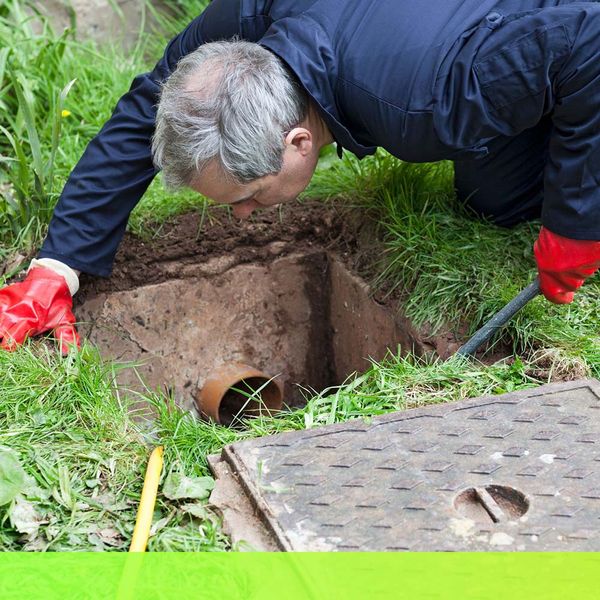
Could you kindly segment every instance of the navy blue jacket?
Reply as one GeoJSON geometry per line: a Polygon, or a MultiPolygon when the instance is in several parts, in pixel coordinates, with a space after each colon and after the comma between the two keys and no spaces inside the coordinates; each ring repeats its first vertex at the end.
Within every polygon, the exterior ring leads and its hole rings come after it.
{"type": "MultiPolygon", "coordinates": [[[[160,84],[174,69],[179,59],[203,43],[235,36],[264,45],[285,61],[317,104],[338,145],[361,157],[372,153],[379,145],[402,160],[417,162],[483,156],[487,151],[486,142],[498,135],[513,134],[535,122],[519,123],[508,132],[505,123],[490,118],[480,91],[464,74],[472,71],[474,58],[500,20],[525,11],[573,3],[569,0],[215,0],[186,29],[169,43],[161,60],[151,72],[138,76],[98,135],[92,140],[68,181],[55,210],[40,256],[54,258],[90,274],[108,275],[130,213],[156,174],[151,158],[150,145],[160,84]]],[[[563,223],[553,230],[571,237],[582,237],[581,223],[571,215],[565,222],[564,202],[558,200],[547,221],[563,223]]]]}

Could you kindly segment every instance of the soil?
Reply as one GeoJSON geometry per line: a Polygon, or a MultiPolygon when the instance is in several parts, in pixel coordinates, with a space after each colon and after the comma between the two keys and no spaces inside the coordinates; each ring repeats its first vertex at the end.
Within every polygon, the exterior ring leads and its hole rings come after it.
{"type": "Polygon", "coordinates": [[[196,267],[216,258],[220,259],[219,265],[224,270],[243,264],[261,264],[272,261],[276,257],[309,252],[317,248],[330,249],[347,258],[351,256],[356,234],[336,207],[317,202],[307,201],[257,213],[249,221],[240,221],[228,216],[222,208],[214,207],[203,220],[199,213],[190,213],[178,216],[168,223],[160,226],[155,237],[147,240],[126,232],[117,254],[111,278],[98,278],[81,274],[81,290],[76,297],[77,304],[98,293],[130,290],[143,285],[156,284],[176,278],[196,277],[196,267]]]}
{"type": "MultiPolygon", "coordinates": [[[[127,233],[120,247],[110,279],[82,275],[80,292],[76,295],[74,308],[82,335],[96,344],[108,359],[141,362],[140,373],[150,388],[165,387],[189,409],[206,379],[223,364],[237,361],[257,368],[277,378],[284,387],[286,405],[302,405],[305,395],[342,383],[350,374],[368,369],[369,359],[382,360],[388,351],[425,351],[428,347],[401,312],[395,299],[380,304],[371,297],[369,286],[354,272],[367,264],[363,247],[370,247],[359,224],[335,206],[314,202],[304,202],[260,213],[250,221],[231,220],[222,209],[215,208],[202,225],[199,214],[185,214],[162,226],[154,238],[146,240],[127,233]]],[[[123,386],[139,389],[136,374],[126,370],[120,375],[123,386]]]]}
{"type": "MultiPolygon", "coordinates": [[[[368,223],[330,203],[305,201],[258,213],[250,221],[237,221],[217,206],[206,215],[185,214],[160,227],[152,239],[142,239],[127,232],[119,248],[111,278],[82,277],[74,308],[83,336],[91,340],[108,359],[139,362],[142,378],[151,389],[164,386],[188,409],[209,375],[228,361],[247,364],[277,378],[284,388],[284,402],[292,407],[303,403],[305,396],[342,383],[354,373],[367,370],[370,359],[380,361],[389,352],[434,353],[445,359],[455,352],[461,342],[452,331],[432,336],[425,330],[417,331],[403,314],[401,293],[379,298],[359,274],[367,276],[379,252],[368,223]]],[[[139,377],[126,369],[118,380],[127,387],[139,390],[139,377]]]]}
{"type": "MultiPolygon", "coordinates": [[[[208,214],[190,213],[178,216],[168,223],[160,226],[154,239],[144,239],[127,232],[117,253],[111,278],[101,278],[81,274],[81,288],[75,299],[75,307],[98,294],[129,290],[145,285],[157,284],[177,278],[184,279],[216,274],[231,269],[234,265],[271,263],[273,259],[294,254],[307,254],[318,248],[334,252],[336,256],[351,272],[368,281],[374,274],[374,265],[380,251],[370,224],[362,221],[357,214],[337,205],[308,200],[257,213],[249,221],[240,221],[229,216],[219,207],[213,207],[208,214]]],[[[451,332],[447,331],[431,334],[426,327],[420,331],[419,344],[423,352],[432,352],[445,359],[455,352],[466,337],[466,327],[462,326],[451,332]]],[[[384,288],[367,292],[376,303],[396,311],[402,304],[402,289],[390,293],[384,288]]],[[[503,348],[498,348],[499,355],[506,355],[503,348]]]]}
{"type": "MultiPolygon", "coordinates": [[[[59,32],[71,26],[72,17],[75,17],[77,38],[83,40],[92,39],[100,43],[108,42],[121,44],[125,50],[130,49],[136,44],[141,25],[145,22],[145,31],[152,31],[156,26],[156,20],[152,12],[144,6],[147,0],[117,0],[113,2],[109,0],[63,0],[35,0],[32,4],[35,9],[48,16],[54,29],[59,32]],[[119,12],[114,9],[117,4],[119,12]]],[[[155,9],[164,14],[172,13],[169,2],[154,0],[151,3],[155,9]]],[[[35,19],[32,23],[34,29],[40,30],[41,26],[35,19]]]]}

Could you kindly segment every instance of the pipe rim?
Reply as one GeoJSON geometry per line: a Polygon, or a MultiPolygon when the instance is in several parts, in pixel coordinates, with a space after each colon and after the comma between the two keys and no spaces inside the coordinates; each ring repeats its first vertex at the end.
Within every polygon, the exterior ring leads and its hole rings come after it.
{"type": "Polygon", "coordinates": [[[210,374],[196,396],[197,408],[202,416],[217,423],[230,426],[240,422],[245,418],[262,415],[270,415],[280,410],[283,405],[283,390],[280,383],[260,370],[242,363],[228,363],[216,369],[210,374]],[[250,399],[246,396],[260,389],[258,396],[250,399]],[[244,390],[244,386],[248,387],[248,391],[244,390]],[[242,390],[237,392],[231,388],[242,390]]]}

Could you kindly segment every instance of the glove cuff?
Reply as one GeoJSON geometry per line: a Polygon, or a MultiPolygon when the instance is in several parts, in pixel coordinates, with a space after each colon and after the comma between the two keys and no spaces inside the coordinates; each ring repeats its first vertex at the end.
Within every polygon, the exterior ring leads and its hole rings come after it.
{"type": "Polygon", "coordinates": [[[33,268],[48,268],[64,278],[67,284],[71,296],[75,295],[79,289],[79,278],[76,272],[69,266],[57,260],[48,258],[43,258],[32,260],[27,272],[28,272],[33,268]]]}

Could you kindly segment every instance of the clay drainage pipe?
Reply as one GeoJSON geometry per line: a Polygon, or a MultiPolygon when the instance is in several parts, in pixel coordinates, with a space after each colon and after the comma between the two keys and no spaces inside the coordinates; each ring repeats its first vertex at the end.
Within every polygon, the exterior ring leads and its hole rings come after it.
{"type": "Polygon", "coordinates": [[[279,383],[258,369],[241,363],[229,363],[223,365],[212,372],[206,380],[203,387],[196,396],[196,404],[201,415],[218,423],[227,426],[237,423],[242,419],[246,417],[271,414],[280,410],[283,404],[283,390],[279,383]]]}

